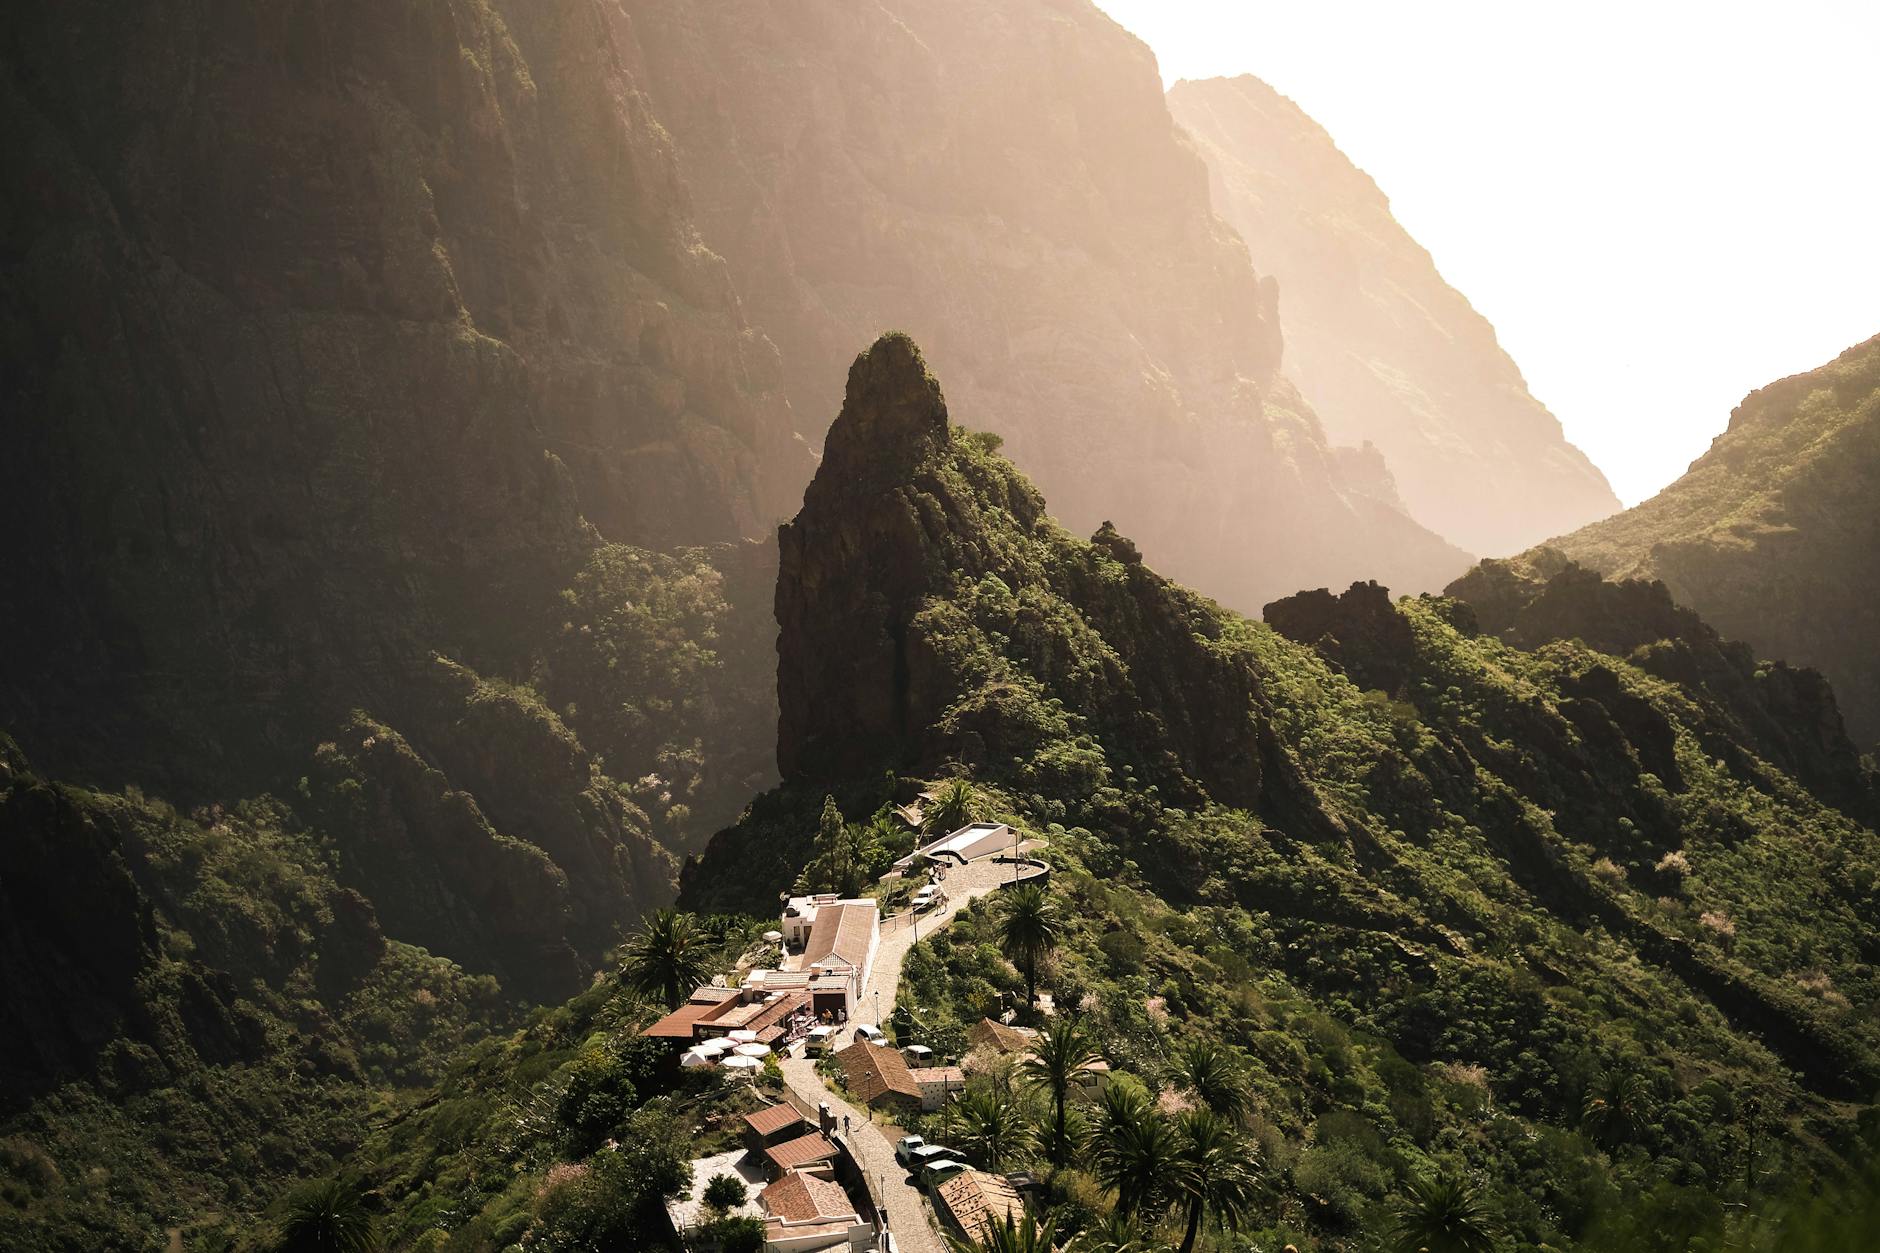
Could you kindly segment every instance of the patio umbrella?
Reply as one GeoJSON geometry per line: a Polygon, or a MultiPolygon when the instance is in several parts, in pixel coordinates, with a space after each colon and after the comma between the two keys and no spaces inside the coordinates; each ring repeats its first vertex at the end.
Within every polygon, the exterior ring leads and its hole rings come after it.
{"type": "Polygon", "coordinates": [[[711,1058],[705,1054],[696,1050],[689,1050],[681,1055],[679,1064],[683,1068],[696,1068],[711,1065],[711,1058]]]}
{"type": "Polygon", "coordinates": [[[733,1051],[735,1055],[751,1058],[760,1058],[770,1054],[771,1050],[768,1045],[753,1042],[738,1045],[733,1051]]]}
{"type": "Polygon", "coordinates": [[[734,1030],[728,1033],[728,1039],[738,1043],[746,1043],[755,1042],[758,1034],[752,1030],[734,1030]]]}
{"type": "Polygon", "coordinates": [[[713,1057],[730,1050],[734,1047],[734,1042],[721,1036],[705,1040],[694,1047],[694,1050],[709,1058],[713,1057]]]}
{"type": "Polygon", "coordinates": [[[744,1071],[754,1071],[762,1068],[762,1062],[754,1057],[739,1055],[734,1055],[724,1059],[722,1063],[723,1068],[744,1071]]]}

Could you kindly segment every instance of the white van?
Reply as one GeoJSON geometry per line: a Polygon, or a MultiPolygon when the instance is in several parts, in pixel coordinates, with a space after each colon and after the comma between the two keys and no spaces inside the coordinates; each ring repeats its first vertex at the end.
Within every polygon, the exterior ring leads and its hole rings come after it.
{"type": "Polygon", "coordinates": [[[856,1040],[875,1045],[884,1045],[888,1042],[885,1033],[877,1026],[869,1024],[857,1024],[854,1029],[854,1035],[856,1040]]]}

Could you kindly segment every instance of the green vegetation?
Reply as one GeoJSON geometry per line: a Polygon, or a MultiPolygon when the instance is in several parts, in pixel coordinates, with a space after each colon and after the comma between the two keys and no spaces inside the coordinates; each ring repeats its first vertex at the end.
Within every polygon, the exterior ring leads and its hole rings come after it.
{"type": "Polygon", "coordinates": [[[623,972],[628,983],[640,991],[656,995],[668,1009],[676,1008],[693,988],[709,979],[711,972],[708,941],[692,917],[671,909],[661,909],[649,918],[627,944],[623,972]]]}

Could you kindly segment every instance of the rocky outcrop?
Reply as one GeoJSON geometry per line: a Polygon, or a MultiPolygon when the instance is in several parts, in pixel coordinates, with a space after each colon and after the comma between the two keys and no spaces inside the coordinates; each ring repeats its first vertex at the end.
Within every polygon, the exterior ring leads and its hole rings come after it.
{"type": "Polygon", "coordinates": [[[1447,594],[1468,602],[1481,629],[1522,648],[1533,649],[1558,640],[1578,640],[1600,651],[1629,659],[1641,668],[1706,696],[1728,725],[1710,728],[1710,740],[1720,754],[1741,756],[1741,745],[1807,784],[1818,796],[1868,824],[1880,819],[1880,790],[1846,731],[1834,691],[1817,671],[1759,659],[1748,645],[1726,639],[1696,613],[1675,603],[1665,583],[1632,579],[1611,581],[1548,548],[1520,561],[1487,561],[1450,586],[1447,594]]]}
{"type": "Polygon", "coordinates": [[[808,428],[839,407],[841,378],[856,347],[892,326],[913,334],[979,427],[996,433],[1070,526],[1086,534],[1107,516],[1134,538],[1151,564],[1244,609],[1301,586],[1365,576],[1432,591],[1466,563],[1457,550],[1407,519],[1372,467],[1350,466],[1330,445],[1306,402],[1282,375],[1273,287],[1209,204],[1206,171],[1170,120],[1151,53],[1086,0],[980,0],[940,6],[897,0],[863,6],[825,1],[729,5],[627,0],[658,115],[672,129],[707,239],[723,251],[751,319],[783,350],[783,388],[808,428]]]}
{"type": "Polygon", "coordinates": [[[1599,470],[1564,437],[1559,423],[1532,395],[1486,320],[1440,276],[1428,253],[1394,220],[1386,197],[1295,104],[1255,77],[1178,82],[1168,93],[1169,108],[1207,162],[1216,208],[1245,240],[1257,263],[1277,280],[1288,373],[1312,401],[1330,439],[1380,449],[1411,516],[1458,546],[1478,553],[1504,555],[1622,508],[1599,470]]]}
{"type": "Polygon", "coordinates": [[[1864,747],[1880,744],[1880,607],[1880,491],[1880,337],[1856,346],[1822,368],[1777,382],[1750,395],[1732,412],[1728,428],[1679,480],[1637,508],[1554,540],[1548,546],[1613,579],[1660,580],[1679,604],[1691,607],[1726,637],[1746,641],[1758,655],[1820,670],[1832,683],[1854,738],[1864,747]]]}
{"type": "Polygon", "coordinates": [[[9,451],[0,461],[1,599],[8,604],[0,716],[56,773],[156,781],[166,792],[202,794],[265,780],[358,705],[398,720],[435,650],[498,673],[517,669],[542,610],[601,537],[660,546],[762,534],[791,507],[812,463],[792,433],[774,349],[743,323],[723,264],[700,243],[666,137],[640,94],[628,28],[597,0],[410,6],[297,3],[233,15],[219,6],[81,3],[9,20],[0,36],[7,186],[0,194],[0,358],[6,362],[9,451]]]}

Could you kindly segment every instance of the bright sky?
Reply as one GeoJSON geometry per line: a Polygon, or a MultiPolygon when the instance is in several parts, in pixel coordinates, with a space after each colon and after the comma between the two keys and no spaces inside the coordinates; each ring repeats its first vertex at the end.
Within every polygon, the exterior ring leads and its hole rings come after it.
{"type": "Polygon", "coordinates": [[[1155,49],[1166,81],[1252,72],[1298,102],[1385,191],[1401,224],[1431,252],[1442,272],[1494,325],[1534,391],[1631,504],[1679,476],[1727,423],[1729,411],[1752,388],[1819,364],[1880,331],[1880,10],[1875,0],[1546,0],[1095,0],[1155,49]]]}

